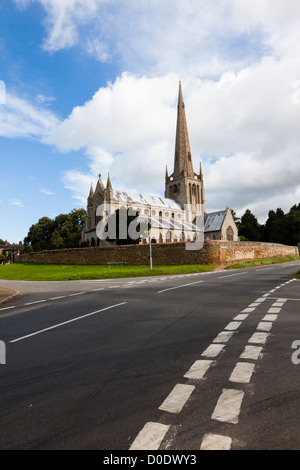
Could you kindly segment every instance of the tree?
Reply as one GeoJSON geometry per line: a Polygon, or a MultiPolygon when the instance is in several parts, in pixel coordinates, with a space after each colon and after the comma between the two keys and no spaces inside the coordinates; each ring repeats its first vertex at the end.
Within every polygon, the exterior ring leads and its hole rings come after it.
{"type": "Polygon", "coordinates": [[[241,218],[241,222],[239,226],[239,235],[240,235],[246,238],[251,241],[260,241],[261,239],[261,227],[257,219],[252,213],[249,209],[247,209],[244,214],[241,218]]]}
{"type": "Polygon", "coordinates": [[[84,209],[74,209],[68,214],[60,214],[53,220],[47,217],[40,218],[38,223],[31,226],[27,235],[24,240],[25,250],[27,253],[30,245],[35,252],[45,250],[79,247],[81,232],[85,224],[86,212],[84,209]]]}

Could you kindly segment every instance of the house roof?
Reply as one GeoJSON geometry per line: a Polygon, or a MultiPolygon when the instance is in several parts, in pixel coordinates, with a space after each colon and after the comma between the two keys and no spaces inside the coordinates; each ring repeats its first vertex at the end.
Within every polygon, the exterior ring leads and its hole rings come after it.
{"type": "Polygon", "coordinates": [[[227,211],[228,210],[221,210],[223,211],[219,211],[211,213],[206,214],[205,219],[205,226],[204,231],[207,232],[213,232],[221,230],[222,225],[224,221],[227,211]]]}

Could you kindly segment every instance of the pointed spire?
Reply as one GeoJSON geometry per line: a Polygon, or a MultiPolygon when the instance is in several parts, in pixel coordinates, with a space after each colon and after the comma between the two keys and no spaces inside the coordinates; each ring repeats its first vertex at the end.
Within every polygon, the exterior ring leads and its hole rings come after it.
{"type": "Polygon", "coordinates": [[[186,177],[194,178],[194,174],[189,139],[187,127],[186,117],[181,84],[181,80],[179,83],[179,93],[178,97],[177,118],[176,141],[175,147],[174,170],[173,176],[175,180],[183,176],[186,170],[186,177]]]}
{"type": "Polygon", "coordinates": [[[167,164],[166,167],[166,172],[165,177],[167,181],[169,177],[168,174],[167,164]]]}
{"type": "Polygon", "coordinates": [[[106,189],[111,190],[112,190],[112,186],[110,178],[110,174],[108,172],[108,177],[107,182],[106,189]]]}
{"type": "Polygon", "coordinates": [[[94,192],[92,182],[91,184],[89,196],[91,199],[94,195],[94,192]]]}
{"type": "Polygon", "coordinates": [[[199,178],[203,183],[203,175],[202,168],[202,164],[200,161],[200,167],[199,178]]]}

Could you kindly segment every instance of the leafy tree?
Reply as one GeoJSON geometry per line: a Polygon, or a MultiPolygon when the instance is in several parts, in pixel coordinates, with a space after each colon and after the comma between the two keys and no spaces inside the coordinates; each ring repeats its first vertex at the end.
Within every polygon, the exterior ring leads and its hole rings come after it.
{"type": "Polygon", "coordinates": [[[246,238],[251,241],[260,241],[261,239],[261,227],[257,219],[252,213],[249,209],[247,209],[242,217],[241,216],[241,221],[239,227],[239,235],[240,235],[246,238]]]}
{"type": "Polygon", "coordinates": [[[68,248],[74,247],[78,247],[82,230],[85,224],[86,212],[84,209],[74,209],[68,214],[60,214],[53,220],[47,217],[39,219],[38,223],[31,226],[27,235],[24,240],[25,250],[27,252],[30,245],[35,252],[45,250],[68,248]]]}

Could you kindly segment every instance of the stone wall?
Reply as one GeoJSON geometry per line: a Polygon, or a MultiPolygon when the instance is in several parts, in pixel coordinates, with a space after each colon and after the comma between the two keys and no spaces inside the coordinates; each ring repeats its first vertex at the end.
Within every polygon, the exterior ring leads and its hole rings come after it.
{"type": "MultiPolygon", "coordinates": [[[[192,242],[181,242],[177,243],[155,244],[152,245],[152,259],[154,265],[195,264],[227,265],[242,261],[249,260],[276,257],[281,257],[291,255],[298,255],[298,250],[296,246],[294,247],[278,244],[246,242],[205,241],[204,246],[200,249],[192,242]]],[[[131,245],[127,246],[122,246],[96,247],[45,251],[37,253],[23,254],[16,258],[16,262],[21,262],[69,264],[106,264],[109,262],[123,262],[127,264],[138,265],[145,265],[149,264],[149,259],[150,249],[149,245],[131,245]]]]}

